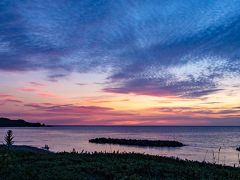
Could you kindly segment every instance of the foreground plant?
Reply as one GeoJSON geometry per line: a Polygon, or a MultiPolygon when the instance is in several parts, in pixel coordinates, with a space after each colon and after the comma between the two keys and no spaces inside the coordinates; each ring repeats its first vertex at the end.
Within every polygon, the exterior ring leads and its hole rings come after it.
{"type": "Polygon", "coordinates": [[[6,143],[7,148],[9,151],[14,143],[13,139],[14,139],[13,133],[12,130],[8,130],[4,139],[6,143]]]}
{"type": "Polygon", "coordinates": [[[13,139],[14,139],[13,133],[12,130],[8,130],[4,138],[6,144],[5,145],[5,149],[2,145],[3,148],[1,152],[0,153],[0,168],[3,172],[3,173],[0,177],[0,179],[8,179],[8,175],[12,172],[12,161],[15,157],[14,153],[13,155],[12,147],[14,143],[13,139]]]}

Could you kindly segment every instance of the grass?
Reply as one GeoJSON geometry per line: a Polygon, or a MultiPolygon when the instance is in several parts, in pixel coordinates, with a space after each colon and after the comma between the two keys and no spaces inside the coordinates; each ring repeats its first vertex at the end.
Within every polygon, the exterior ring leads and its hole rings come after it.
{"type": "Polygon", "coordinates": [[[194,180],[203,179],[240,179],[240,169],[231,167],[190,161],[157,156],[132,153],[84,153],[86,152],[79,153],[75,152],[69,153],[64,152],[62,153],[42,153],[25,150],[20,150],[14,149],[10,152],[2,146],[0,148],[0,179],[3,180],[49,180],[66,180],[89,179],[95,180],[108,179],[130,179],[134,180],[141,179],[196,179],[194,180]]]}
{"type": "Polygon", "coordinates": [[[167,147],[179,147],[184,146],[184,144],[180,142],[176,141],[158,140],[145,140],[127,139],[122,139],[104,138],[96,138],[94,139],[90,139],[89,142],[94,143],[107,144],[111,144],[128,145],[144,146],[167,147]]]}

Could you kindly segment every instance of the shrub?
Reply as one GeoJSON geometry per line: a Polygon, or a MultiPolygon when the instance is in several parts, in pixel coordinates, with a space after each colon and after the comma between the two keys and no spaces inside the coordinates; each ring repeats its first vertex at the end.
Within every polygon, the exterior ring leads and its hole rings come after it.
{"type": "Polygon", "coordinates": [[[10,150],[10,149],[14,143],[13,138],[14,138],[12,130],[8,130],[4,139],[6,143],[7,149],[10,150]]]}

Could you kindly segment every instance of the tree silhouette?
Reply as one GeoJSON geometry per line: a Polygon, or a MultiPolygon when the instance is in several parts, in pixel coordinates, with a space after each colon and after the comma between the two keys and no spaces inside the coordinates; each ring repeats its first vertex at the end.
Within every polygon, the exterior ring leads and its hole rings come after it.
{"type": "Polygon", "coordinates": [[[6,134],[5,139],[6,145],[8,149],[9,150],[14,143],[13,138],[14,138],[12,130],[8,130],[6,134]]]}

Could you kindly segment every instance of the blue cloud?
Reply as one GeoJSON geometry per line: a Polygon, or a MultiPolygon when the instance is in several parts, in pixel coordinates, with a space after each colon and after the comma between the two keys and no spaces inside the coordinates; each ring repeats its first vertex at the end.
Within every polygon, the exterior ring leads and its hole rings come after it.
{"type": "Polygon", "coordinates": [[[29,0],[23,2],[6,0],[0,2],[0,69],[11,71],[23,71],[39,69],[47,69],[51,74],[49,78],[55,78],[64,76],[73,71],[84,72],[94,71],[98,67],[107,67],[112,69],[109,79],[113,82],[120,81],[111,88],[107,87],[105,91],[144,94],[152,94],[159,95],[166,90],[180,96],[201,96],[221,90],[218,86],[221,79],[225,77],[227,73],[234,73],[239,77],[240,65],[239,59],[240,53],[240,37],[239,33],[240,25],[240,14],[239,10],[240,4],[239,0],[219,0],[215,1],[207,0],[160,1],[156,0],[134,1],[118,1],[110,0],[92,1],[88,0],[76,1],[65,1],[61,0],[54,2],[47,0],[43,1],[29,0]],[[192,69],[197,70],[197,74],[192,69]]]}

